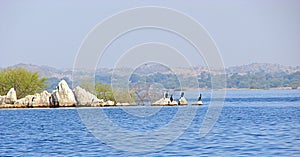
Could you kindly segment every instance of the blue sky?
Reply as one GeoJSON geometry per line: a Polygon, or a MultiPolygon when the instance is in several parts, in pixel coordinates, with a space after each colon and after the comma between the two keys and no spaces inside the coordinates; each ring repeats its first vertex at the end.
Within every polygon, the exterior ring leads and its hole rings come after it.
{"type": "MultiPolygon", "coordinates": [[[[177,1],[179,0],[149,1],[142,0],[134,1],[127,1],[119,0],[105,1],[51,0],[39,1],[29,0],[25,1],[17,0],[0,0],[0,67],[5,67],[20,63],[28,63],[40,65],[46,65],[58,68],[71,68],[81,43],[89,31],[96,25],[106,18],[123,10],[136,7],[149,6],[158,6],[171,8],[187,14],[195,19],[204,26],[215,41],[219,49],[224,62],[225,66],[242,65],[256,62],[273,63],[295,66],[299,65],[300,51],[300,1],[296,0],[251,0],[240,1],[236,0],[220,1],[177,1]]],[[[184,55],[195,65],[203,65],[204,62],[193,56],[193,50],[181,40],[176,38],[171,34],[157,30],[144,30],[130,33],[123,37],[107,50],[104,61],[99,66],[112,67],[117,60],[124,51],[124,49],[139,43],[150,41],[163,42],[179,46],[184,51],[184,55]]]]}

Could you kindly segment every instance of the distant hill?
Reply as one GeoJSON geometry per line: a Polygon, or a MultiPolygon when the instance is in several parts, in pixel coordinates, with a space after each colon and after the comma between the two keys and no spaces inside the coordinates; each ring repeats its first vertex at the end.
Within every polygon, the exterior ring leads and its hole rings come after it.
{"type": "Polygon", "coordinates": [[[20,68],[20,67],[32,72],[37,72],[41,75],[40,76],[46,77],[50,77],[54,76],[57,77],[62,74],[62,71],[52,67],[46,66],[40,66],[31,64],[27,64],[19,63],[21,64],[14,65],[8,68],[20,68]]]}
{"type": "MultiPolygon", "coordinates": [[[[226,69],[226,73],[230,74],[231,73],[282,73],[280,72],[287,73],[293,73],[299,71],[300,71],[300,66],[293,67],[291,66],[284,66],[279,64],[261,63],[252,63],[252,64],[237,66],[227,67],[226,69]]],[[[48,66],[43,65],[43,66],[36,65],[30,64],[25,64],[21,63],[16,65],[9,67],[10,68],[22,67],[32,72],[38,72],[41,76],[46,77],[51,77],[62,78],[66,77],[70,78],[72,74],[72,69],[58,69],[48,66]]],[[[144,74],[154,73],[155,72],[166,73],[170,72],[170,69],[164,66],[159,65],[155,64],[147,64],[141,66],[134,71],[137,74],[143,75],[144,74]]],[[[109,74],[113,73],[113,69],[105,68],[99,68],[101,69],[97,69],[96,73],[109,74]]],[[[205,72],[203,71],[209,72],[208,68],[204,66],[198,66],[193,69],[198,73],[205,72]]],[[[185,75],[189,74],[191,69],[183,68],[178,67],[177,72],[178,70],[181,74],[185,75]]],[[[133,72],[131,71],[133,70],[127,69],[122,71],[126,72],[133,72]]],[[[0,68],[0,70],[2,69],[4,68],[0,68]]]]}
{"type": "Polygon", "coordinates": [[[253,63],[251,64],[239,66],[235,66],[226,68],[226,72],[229,73],[278,73],[282,72],[289,73],[293,73],[299,71],[300,71],[300,66],[294,67],[288,66],[284,66],[279,64],[261,63],[253,63]]]}
{"type": "Polygon", "coordinates": [[[57,78],[70,77],[72,73],[71,70],[62,70],[58,69],[48,66],[42,65],[42,66],[30,64],[19,63],[21,64],[14,65],[8,68],[18,68],[20,67],[32,72],[38,72],[40,76],[45,77],[55,77],[57,78]]]}
{"type": "MultiPolygon", "coordinates": [[[[128,68],[118,69],[101,68],[96,70],[95,75],[96,81],[106,84],[110,84],[112,75],[122,78],[119,80],[128,81],[123,77],[129,74],[132,76],[129,81],[132,83],[137,83],[142,80],[147,83],[157,83],[164,84],[168,88],[175,88],[179,85],[178,76],[182,77],[184,81],[180,83],[186,88],[196,88],[197,84],[191,82],[193,75],[191,74],[196,74],[200,88],[211,88],[211,75],[219,75],[222,73],[213,72],[207,67],[203,66],[193,67],[193,69],[180,67],[176,68],[176,75],[170,68],[156,64],[145,64],[134,70],[128,68]]],[[[254,63],[247,65],[228,67],[226,69],[227,88],[257,88],[262,89],[287,87],[296,88],[300,87],[300,66],[293,67],[276,64],[262,63],[254,63]]],[[[53,90],[58,82],[62,79],[65,79],[70,85],[72,82],[72,69],[58,69],[47,66],[41,66],[29,64],[18,64],[8,68],[21,67],[33,72],[38,72],[43,77],[49,78],[48,82],[49,86],[47,89],[49,91],[53,90]]],[[[84,78],[92,76],[94,72],[83,70],[80,73],[80,77],[84,78]]]]}

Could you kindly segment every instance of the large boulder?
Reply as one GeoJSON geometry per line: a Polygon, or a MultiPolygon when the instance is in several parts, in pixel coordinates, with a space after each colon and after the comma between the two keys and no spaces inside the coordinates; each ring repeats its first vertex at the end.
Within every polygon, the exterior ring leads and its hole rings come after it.
{"type": "Polygon", "coordinates": [[[99,103],[104,103],[103,99],[99,99],[94,95],[84,89],[79,86],[78,86],[76,87],[75,87],[73,91],[75,96],[76,102],[77,100],[77,105],[80,106],[98,106],[101,104],[99,103]]]}
{"type": "Polygon", "coordinates": [[[75,106],[76,102],[76,100],[74,94],[70,88],[65,80],[62,80],[58,85],[56,89],[52,92],[50,100],[51,102],[51,106],[58,107],[68,107],[75,106]]]}
{"type": "Polygon", "coordinates": [[[5,99],[5,103],[8,104],[13,104],[17,101],[17,97],[16,92],[14,88],[11,88],[8,92],[5,99]]]}

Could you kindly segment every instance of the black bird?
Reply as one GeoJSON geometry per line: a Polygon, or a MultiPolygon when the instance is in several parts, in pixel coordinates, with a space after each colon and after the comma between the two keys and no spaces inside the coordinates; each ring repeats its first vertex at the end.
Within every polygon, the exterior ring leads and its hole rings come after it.
{"type": "Polygon", "coordinates": [[[165,98],[168,98],[168,92],[165,92],[165,98]]]}
{"type": "Polygon", "coordinates": [[[173,101],[173,95],[171,95],[170,100],[172,103],[173,101]]]}
{"type": "Polygon", "coordinates": [[[184,97],[184,92],[181,92],[181,97],[184,97]]]}
{"type": "Polygon", "coordinates": [[[202,97],[201,92],[200,95],[198,99],[198,101],[201,101],[202,97]]]}

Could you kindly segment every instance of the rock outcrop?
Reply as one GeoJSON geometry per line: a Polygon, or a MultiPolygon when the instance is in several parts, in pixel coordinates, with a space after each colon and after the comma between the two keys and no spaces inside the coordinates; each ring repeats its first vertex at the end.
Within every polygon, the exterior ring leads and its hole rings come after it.
{"type": "Polygon", "coordinates": [[[33,103],[34,95],[28,95],[23,98],[17,100],[15,104],[16,107],[22,107],[20,108],[27,107],[33,107],[33,103]]]}
{"type": "MultiPolygon", "coordinates": [[[[139,105],[136,103],[116,102],[108,100],[107,102],[102,99],[98,99],[95,95],[78,86],[72,91],[65,80],[61,80],[55,90],[51,94],[46,91],[32,95],[28,95],[21,99],[17,99],[16,92],[13,87],[9,90],[6,96],[0,96],[0,108],[24,108],[47,107],[66,107],[85,106],[98,107],[109,106],[107,107],[114,106],[132,106],[139,105]]],[[[167,98],[167,94],[165,97],[159,100],[151,105],[168,106],[174,106],[178,105],[176,101],[170,101],[174,98],[167,98]]],[[[187,102],[184,98],[180,99],[181,104],[187,104],[187,102]]]]}
{"type": "Polygon", "coordinates": [[[154,106],[174,106],[178,105],[176,101],[173,100],[172,102],[169,98],[161,98],[161,99],[157,101],[152,104],[154,106]]]}
{"type": "Polygon", "coordinates": [[[17,101],[17,97],[16,92],[14,88],[11,88],[8,92],[5,98],[5,103],[8,104],[13,104],[17,101]]]}
{"type": "Polygon", "coordinates": [[[188,103],[186,99],[184,98],[186,97],[181,97],[178,102],[179,105],[188,105],[188,103]]]}
{"type": "Polygon", "coordinates": [[[76,100],[73,92],[69,87],[66,81],[64,80],[62,80],[58,85],[56,89],[52,92],[50,99],[50,105],[53,107],[71,107],[76,105],[76,100]]]}
{"type": "Polygon", "coordinates": [[[51,94],[46,91],[41,92],[43,93],[36,93],[34,96],[33,102],[31,103],[33,103],[32,106],[35,107],[50,107],[50,102],[49,97],[50,99],[51,94]]]}
{"type": "MultiPolygon", "coordinates": [[[[116,102],[108,100],[105,103],[103,99],[98,99],[95,95],[78,86],[72,91],[65,80],[61,80],[55,90],[51,94],[46,91],[32,95],[28,95],[21,99],[17,99],[16,92],[13,87],[10,89],[6,96],[0,96],[0,108],[24,108],[45,107],[75,107],[75,105],[82,106],[90,106],[94,107],[101,106],[116,106],[116,102]]],[[[130,103],[118,103],[117,106],[130,106],[130,103]]]]}
{"type": "Polygon", "coordinates": [[[94,95],[84,89],[79,86],[78,86],[76,87],[75,87],[73,91],[75,96],[75,98],[77,102],[77,106],[99,106],[103,103],[104,103],[103,99],[99,99],[94,95]]]}
{"type": "Polygon", "coordinates": [[[49,97],[52,95],[47,92],[48,91],[44,91],[41,93],[37,93],[34,95],[28,95],[23,98],[19,99],[15,102],[15,106],[18,107],[50,107],[49,97]]]}

